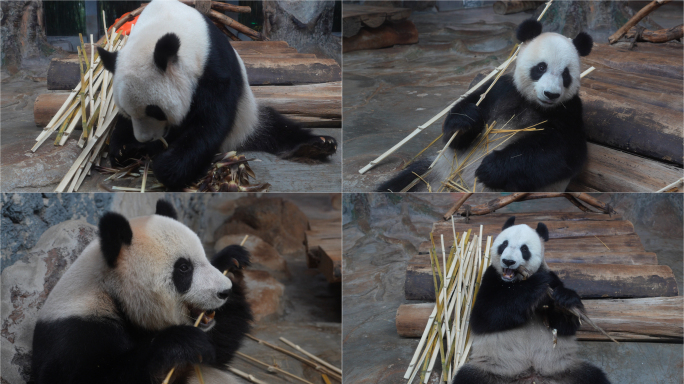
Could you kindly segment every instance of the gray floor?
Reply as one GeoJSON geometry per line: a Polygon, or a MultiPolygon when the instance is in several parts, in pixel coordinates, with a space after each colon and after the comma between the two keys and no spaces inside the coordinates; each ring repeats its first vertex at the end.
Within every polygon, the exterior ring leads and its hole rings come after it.
{"type": "MultiPolygon", "coordinates": [[[[395,317],[398,305],[409,302],[404,299],[404,281],[408,259],[416,254],[419,244],[427,239],[432,226],[457,199],[457,195],[439,194],[348,194],[344,200],[344,235],[343,330],[344,370],[345,384],[372,383],[404,383],[403,375],[419,340],[399,337],[396,332],[395,317]]],[[[649,194],[602,194],[600,200],[611,203],[619,213],[632,222],[647,251],[656,252],[660,264],[671,266],[682,293],[682,195],[668,196],[649,194]]],[[[619,344],[608,342],[581,342],[581,357],[591,361],[604,369],[613,383],[629,384],[646,383],[672,384],[682,382],[682,344],[624,342],[619,344]]],[[[564,199],[547,199],[510,205],[496,212],[568,211],[573,212],[579,211],[564,199]]],[[[481,194],[474,196],[467,202],[472,205],[487,201],[494,196],[481,194]]]]}

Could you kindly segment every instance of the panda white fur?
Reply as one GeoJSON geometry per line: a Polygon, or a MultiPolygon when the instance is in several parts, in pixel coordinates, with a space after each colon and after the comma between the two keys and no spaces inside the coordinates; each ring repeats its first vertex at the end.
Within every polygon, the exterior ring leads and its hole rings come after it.
{"type": "MultiPolygon", "coordinates": [[[[590,54],[593,42],[589,35],[581,33],[572,40],[556,33],[541,33],[542,25],[534,20],[527,20],[519,25],[515,35],[522,43],[513,75],[508,74],[501,77],[480,105],[475,106],[481,95],[490,87],[492,79],[453,107],[443,122],[443,143],[447,143],[454,133],[458,134],[426,178],[435,192],[460,163],[469,164],[461,174],[466,186],[472,190],[475,185],[477,191],[565,191],[570,179],[580,171],[586,160],[587,150],[582,115],[582,105],[578,93],[580,85],[580,57],[590,54]],[[546,122],[536,127],[544,130],[533,132],[521,132],[507,140],[507,133],[489,133],[489,148],[497,147],[486,157],[483,145],[465,160],[481,139],[486,124],[491,125],[496,121],[495,129],[519,129],[546,122]]],[[[425,174],[433,160],[423,159],[413,164],[396,176],[378,187],[378,191],[401,191],[419,175],[425,174]]],[[[426,191],[425,183],[420,182],[409,191],[426,191]]]]}
{"type": "Polygon", "coordinates": [[[576,357],[578,345],[574,335],[579,327],[578,319],[563,308],[584,308],[579,295],[573,290],[565,287],[557,275],[549,269],[544,259],[544,243],[549,237],[547,226],[540,222],[535,230],[524,224],[514,225],[515,217],[510,217],[491,247],[491,264],[484,273],[470,319],[473,341],[469,362],[460,368],[453,380],[453,384],[610,384],[602,370],[576,357]],[[553,329],[557,330],[557,342],[554,347],[553,329]],[[527,270],[529,278],[518,271],[523,268],[527,270]],[[553,289],[553,299],[548,294],[548,287],[553,289]]]}
{"type": "Polygon", "coordinates": [[[291,160],[323,160],[335,153],[337,144],[334,138],[327,136],[315,136],[296,123],[284,117],[271,108],[258,106],[250,88],[244,63],[225,36],[208,18],[193,8],[175,0],[154,0],[143,10],[125,46],[119,52],[110,52],[98,47],[98,52],[106,69],[113,73],[113,99],[121,114],[110,140],[111,162],[121,165],[147,154],[154,156],[153,169],[156,178],[171,189],[182,189],[204,175],[215,155],[221,151],[238,150],[253,150],[270,152],[291,160]],[[165,150],[159,139],[164,136],[170,147],[165,150]]]}
{"type": "Polygon", "coordinates": [[[129,220],[116,213],[106,213],[99,222],[99,238],[88,246],[57,283],[39,312],[37,324],[34,332],[32,373],[35,384],[56,383],[70,384],[101,383],[161,383],[170,369],[176,367],[172,383],[193,382],[195,376],[192,364],[200,364],[207,384],[234,383],[234,378],[222,370],[238,348],[252,318],[245,296],[241,268],[249,264],[249,253],[241,246],[231,245],[219,252],[210,263],[197,235],[177,220],[175,210],[167,201],[159,200],[154,215],[129,220]],[[197,329],[192,325],[202,311],[214,312],[214,317],[205,317],[197,329]],[[231,270],[230,279],[221,273],[227,269],[231,270]]]}

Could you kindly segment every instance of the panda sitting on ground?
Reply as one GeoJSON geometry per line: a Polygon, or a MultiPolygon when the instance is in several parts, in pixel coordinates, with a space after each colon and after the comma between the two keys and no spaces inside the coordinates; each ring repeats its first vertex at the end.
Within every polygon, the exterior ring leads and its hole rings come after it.
{"type": "MultiPolygon", "coordinates": [[[[479,106],[475,106],[481,96],[489,87],[493,80],[489,81],[453,107],[443,122],[443,143],[447,143],[455,132],[459,132],[426,178],[432,189],[436,191],[456,167],[454,159],[469,165],[460,174],[467,188],[479,191],[564,191],[572,178],[582,169],[587,157],[587,149],[582,114],[582,104],[578,94],[580,83],[580,56],[587,56],[592,50],[592,38],[585,33],[580,33],[572,40],[556,33],[542,33],[542,24],[534,20],[527,20],[519,25],[515,36],[522,42],[514,73],[501,76],[479,106]],[[541,123],[541,131],[519,132],[507,140],[508,133],[492,131],[488,136],[488,148],[499,146],[489,154],[485,156],[485,145],[481,145],[466,161],[465,159],[478,144],[486,125],[491,125],[496,121],[494,129],[517,130],[541,123]]],[[[426,174],[432,159],[422,159],[379,187],[380,192],[400,192],[420,175],[426,174]]],[[[409,191],[427,191],[422,180],[409,191]]]]}
{"type": "Polygon", "coordinates": [[[154,0],[143,10],[125,46],[119,52],[110,52],[98,47],[98,52],[106,69],[113,73],[113,99],[120,114],[109,144],[112,165],[123,165],[146,154],[154,156],[153,171],[156,178],[170,189],[179,190],[195,182],[206,173],[216,153],[234,150],[252,150],[273,153],[283,158],[302,161],[322,161],[336,152],[337,144],[333,137],[314,135],[269,107],[258,106],[250,88],[244,64],[225,36],[208,18],[193,8],[177,1],[154,0]],[[160,138],[165,138],[170,147],[165,150],[160,138]]]}
{"type": "Polygon", "coordinates": [[[106,213],[99,222],[99,239],[92,242],[76,260],[54,287],[39,313],[33,340],[32,374],[35,384],[125,383],[129,384],[160,383],[171,369],[176,367],[171,383],[196,383],[197,379],[192,364],[201,364],[201,370],[206,384],[235,383],[235,378],[223,371],[239,347],[252,319],[251,311],[246,301],[241,267],[249,265],[249,252],[241,246],[231,245],[216,254],[210,263],[197,235],[176,219],[176,211],[167,201],[159,200],[154,215],[129,220],[116,213],[106,213]],[[192,326],[203,310],[206,314],[197,328],[192,326]],[[230,270],[227,278],[221,271],[230,270]]]}
{"type": "Polygon", "coordinates": [[[580,325],[577,317],[564,310],[575,308],[584,309],[579,295],[573,290],[565,287],[557,275],[549,269],[544,259],[544,242],[549,238],[547,226],[540,222],[535,230],[526,225],[514,225],[515,216],[505,222],[502,231],[492,244],[490,265],[483,276],[470,319],[473,341],[469,362],[461,367],[454,378],[453,384],[610,384],[601,369],[576,358],[578,346],[575,334],[580,325]],[[548,294],[549,287],[553,289],[552,298],[548,294]],[[558,340],[554,340],[554,329],[558,340]]]}

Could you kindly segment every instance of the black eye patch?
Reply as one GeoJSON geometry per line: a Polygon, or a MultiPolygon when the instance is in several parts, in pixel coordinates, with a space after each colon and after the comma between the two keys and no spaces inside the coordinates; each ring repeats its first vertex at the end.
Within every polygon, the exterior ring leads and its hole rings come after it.
{"type": "Polygon", "coordinates": [[[145,110],[146,115],[161,121],[166,121],[167,119],[166,115],[165,114],[160,107],[159,107],[155,105],[148,105],[145,110]]]}
{"type": "Polygon", "coordinates": [[[566,89],[567,88],[571,85],[572,81],[572,77],[570,76],[569,69],[566,67],[562,74],[563,81],[563,85],[566,89]]]}
{"type": "Polygon", "coordinates": [[[506,239],[498,248],[498,254],[501,255],[504,251],[508,245],[508,241],[506,239]]]}
{"type": "Polygon", "coordinates": [[[524,260],[526,261],[530,259],[531,255],[531,254],[527,246],[528,245],[522,245],[520,248],[521,253],[524,260]]]}
{"type": "Polygon", "coordinates": [[[172,278],[174,285],[179,293],[186,293],[190,289],[192,282],[193,276],[193,272],[194,268],[192,264],[189,259],[183,258],[179,258],[175,263],[172,278]]]}
{"type": "Polygon", "coordinates": [[[547,69],[547,64],[544,62],[540,62],[531,68],[530,72],[530,76],[533,81],[535,81],[539,80],[546,71],[547,69]]]}

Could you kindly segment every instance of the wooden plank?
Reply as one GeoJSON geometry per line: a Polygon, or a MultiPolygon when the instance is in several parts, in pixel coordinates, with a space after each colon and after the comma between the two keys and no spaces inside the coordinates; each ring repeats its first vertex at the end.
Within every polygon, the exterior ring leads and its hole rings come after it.
{"type": "MultiPolygon", "coordinates": [[[[489,224],[502,226],[509,217],[516,216],[516,221],[538,223],[536,222],[559,221],[606,221],[623,220],[622,216],[618,213],[614,213],[610,215],[599,213],[571,212],[515,212],[513,213],[491,213],[486,215],[476,216],[470,216],[469,223],[473,226],[485,225],[489,224]]],[[[465,223],[467,217],[459,216],[454,216],[454,221],[465,223]]]]}
{"type": "Polygon", "coordinates": [[[237,50],[248,49],[270,49],[285,48],[289,48],[289,44],[285,41],[231,41],[230,43],[233,48],[237,50]]]}
{"type": "MultiPolygon", "coordinates": [[[[600,191],[623,192],[654,192],[684,177],[684,171],[680,168],[595,144],[588,143],[588,161],[581,173],[572,180],[568,187],[569,191],[590,192],[600,191]]],[[[684,191],[680,185],[678,192],[684,191]]]]}
{"type": "Polygon", "coordinates": [[[267,56],[257,60],[244,62],[246,67],[250,83],[250,85],[281,85],[334,82],[341,81],[341,67],[332,59],[289,59],[271,58],[267,56]]]}
{"type": "MultiPolygon", "coordinates": [[[[273,86],[253,86],[252,90],[260,105],[271,106],[281,113],[306,127],[315,128],[341,127],[341,82],[279,87],[273,86]]],[[[38,96],[34,104],[34,120],[37,126],[45,126],[50,120],[68,97],[68,93],[46,93],[38,96]]],[[[76,126],[80,128],[80,123],[76,126]]]]}
{"type": "MultiPolygon", "coordinates": [[[[583,301],[588,317],[617,340],[632,341],[682,342],[683,330],[684,296],[673,297],[660,297],[633,299],[619,299],[587,300],[583,301]]],[[[420,303],[416,304],[403,304],[399,306],[396,316],[396,323],[397,333],[403,337],[420,337],[434,307],[434,303],[420,303]]],[[[577,334],[578,340],[586,340],[609,341],[605,337],[584,321],[577,334]]]]}
{"type": "MultiPolygon", "coordinates": [[[[634,228],[631,222],[624,220],[614,220],[612,221],[550,221],[545,223],[548,229],[550,239],[569,238],[593,236],[612,236],[625,235],[634,233],[634,228]]],[[[439,239],[441,235],[444,235],[445,243],[453,244],[453,236],[452,223],[448,222],[438,222],[433,224],[432,232],[435,239],[439,239]]],[[[496,237],[501,231],[501,223],[489,224],[483,226],[483,239],[487,236],[496,237]]],[[[479,230],[479,225],[460,223],[453,224],[457,235],[470,230],[479,230]]],[[[516,217],[515,224],[526,224],[534,229],[540,221],[530,219],[526,217],[516,217]]]]}
{"type": "Polygon", "coordinates": [[[607,74],[603,72],[594,72],[582,81],[580,96],[582,100],[587,138],[593,142],[659,160],[671,162],[682,165],[684,160],[682,121],[682,87],[679,88],[678,96],[660,91],[649,91],[636,89],[629,85],[606,84],[601,81],[607,74]]]}
{"type": "Polygon", "coordinates": [[[329,283],[340,283],[342,280],[341,262],[342,264],[342,234],[341,223],[339,218],[324,220],[310,220],[310,230],[306,231],[307,253],[307,265],[311,268],[318,268],[325,277],[329,283]]]}
{"type": "MultiPolygon", "coordinates": [[[[661,265],[628,265],[606,264],[564,263],[549,263],[549,268],[558,274],[567,287],[574,289],[584,298],[624,298],[670,296],[676,296],[678,291],[675,279],[670,267],[661,265]]],[[[409,300],[434,300],[434,287],[432,277],[432,271],[429,265],[408,263],[405,284],[405,297],[409,300]]]]}
{"type": "MultiPolygon", "coordinates": [[[[559,238],[551,239],[545,243],[545,256],[559,257],[566,255],[565,257],[573,257],[594,254],[619,253],[640,253],[645,251],[637,234],[629,234],[628,235],[597,237],[593,236],[573,238],[559,238]]],[[[426,255],[429,251],[430,247],[430,243],[426,241],[419,246],[419,255],[426,255]]],[[[429,257],[425,256],[425,264],[429,266],[429,257]]],[[[441,246],[437,249],[441,252],[441,246]]]]}
{"type": "Polygon", "coordinates": [[[591,65],[600,64],[626,72],[639,74],[646,73],[681,81],[684,77],[684,68],[682,58],[682,47],[680,46],[678,52],[675,48],[662,49],[658,49],[656,54],[652,51],[640,49],[630,51],[626,46],[611,46],[607,44],[599,43],[594,43],[591,54],[581,60],[585,63],[591,65]]]}

